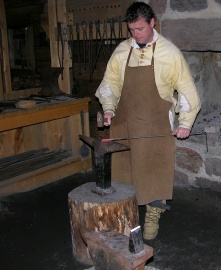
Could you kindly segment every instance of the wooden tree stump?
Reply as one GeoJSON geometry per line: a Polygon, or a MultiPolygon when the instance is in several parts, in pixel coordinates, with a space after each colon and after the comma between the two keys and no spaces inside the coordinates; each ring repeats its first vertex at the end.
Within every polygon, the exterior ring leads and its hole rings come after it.
{"type": "Polygon", "coordinates": [[[93,265],[93,262],[88,251],[87,245],[82,238],[81,229],[84,228],[90,231],[98,232],[107,229],[129,236],[130,234],[130,230],[138,225],[139,221],[138,207],[136,197],[136,191],[134,187],[125,183],[114,182],[112,185],[117,191],[113,193],[105,196],[101,196],[91,191],[97,185],[93,182],[89,182],[75,189],[68,194],[69,211],[70,217],[72,240],[73,250],[73,254],[76,259],[81,262],[89,265],[93,265]]]}

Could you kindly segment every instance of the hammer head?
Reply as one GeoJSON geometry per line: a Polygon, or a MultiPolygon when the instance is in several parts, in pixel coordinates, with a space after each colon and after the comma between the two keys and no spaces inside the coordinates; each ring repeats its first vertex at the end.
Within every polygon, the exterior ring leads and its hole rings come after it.
{"type": "Polygon", "coordinates": [[[102,112],[98,112],[97,115],[97,124],[98,128],[103,128],[104,126],[104,122],[107,121],[107,118],[104,118],[104,116],[102,112]]]}
{"type": "Polygon", "coordinates": [[[101,112],[97,112],[97,125],[99,128],[103,128],[104,126],[104,117],[102,113],[101,112]]]}

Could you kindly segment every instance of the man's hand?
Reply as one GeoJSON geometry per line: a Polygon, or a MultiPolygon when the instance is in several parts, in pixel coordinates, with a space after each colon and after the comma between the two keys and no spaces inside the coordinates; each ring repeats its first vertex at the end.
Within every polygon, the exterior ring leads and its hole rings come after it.
{"type": "Polygon", "coordinates": [[[189,137],[190,133],[191,130],[189,128],[185,128],[179,127],[171,134],[178,136],[176,137],[179,138],[183,139],[189,137]]]}
{"type": "Polygon", "coordinates": [[[104,126],[110,126],[111,124],[111,120],[113,117],[113,112],[105,112],[104,115],[104,126]]]}

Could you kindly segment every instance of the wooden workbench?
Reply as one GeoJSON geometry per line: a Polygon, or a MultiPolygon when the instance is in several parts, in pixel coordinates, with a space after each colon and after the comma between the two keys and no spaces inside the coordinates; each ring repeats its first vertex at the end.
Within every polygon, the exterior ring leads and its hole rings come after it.
{"type": "Polygon", "coordinates": [[[92,167],[91,156],[85,158],[81,158],[79,150],[82,143],[79,139],[79,135],[82,134],[82,130],[80,116],[80,112],[83,110],[85,126],[84,131],[86,136],[90,136],[89,131],[88,105],[90,100],[89,98],[79,99],[64,101],[52,104],[41,105],[31,109],[23,110],[0,114],[0,158],[8,157],[31,150],[37,150],[46,147],[51,150],[56,150],[63,149],[71,151],[72,156],[62,161],[46,167],[3,181],[0,180],[0,197],[14,193],[30,190],[44,185],[71,175],[75,173],[87,170],[92,167]]]}

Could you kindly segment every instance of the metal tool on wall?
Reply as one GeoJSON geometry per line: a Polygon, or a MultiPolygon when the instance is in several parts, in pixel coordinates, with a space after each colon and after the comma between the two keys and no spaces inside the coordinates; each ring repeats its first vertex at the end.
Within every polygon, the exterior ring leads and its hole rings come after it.
{"type": "Polygon", "coordinates": [[[94,63],[92,69],[92,75],[96,67],[97,63],[98,60],[100,55],[101,50],[101,48],[104,56],[104,59],[107,65],[108,60],[106,56],[106,54],[104,50],[105,41],[105,37],[107,32],[107,25],[106,21],[104,21],[103,32],[101,37],[100,26],[100,21],[96,21],[95,23],[96,29],[96,31],[98,35],[100,40],[100,44],[96,54],[94,63]]]}
{"type": "Polygon", "coordinates": [[[86,70],[86,62],[87,58],[86,53],[90,52],[89,51],[88,42],[87,29],[87,25],[86,21],[83,21],[81,24],[81,25],[83,32],[83,54],[84,70],[86,70]]]}
{"type": "Polygon", "coordinates": [[[76,33],[77,39],[77,47],[78,63],[78,70],[80,76],[81,74],[81,59],[80,44],[80,28],[79,23],[76,23],[76,31],[77,35],[76,33]]]}
{"type": "Polygon", "coordinates": [[[74,57],[74,42],[73,29],[72,25],[69,25],[69,45],[71,49],[71,53],[72,67],[72,93],[75,97],[78,93],[78,90],[76,86],[75,68],[74,57]]]}
{"type": "Polygon", "coordinates": [[[115,20],[116,19],[112,18],[109,20],[110,28],[110,54],[112,54],[112,48],[113,42],[114,40],[114,45],[118,45],[119,42],[116,36],[115,29],[115,20]]]}
{"type": "Polygon", "coordinates": [[[61,23],[59,22],[57,22],[57,49],[58,57],[60,68],[62,68],[62,71],[61,76],[63,81],[63,70],[64,64],[63,66],[64,58],[64,43],[63,39],[62,30],[61,23]],[[61,57],[60,54],[60,43],[61,45],[61,57]]]}
{"type": "Polygon", "coordinates": [[[92,77],[93,61],[93,23],[91,20],[89,23],[89,76],[90,82],[92,81],[92,77]]]}

